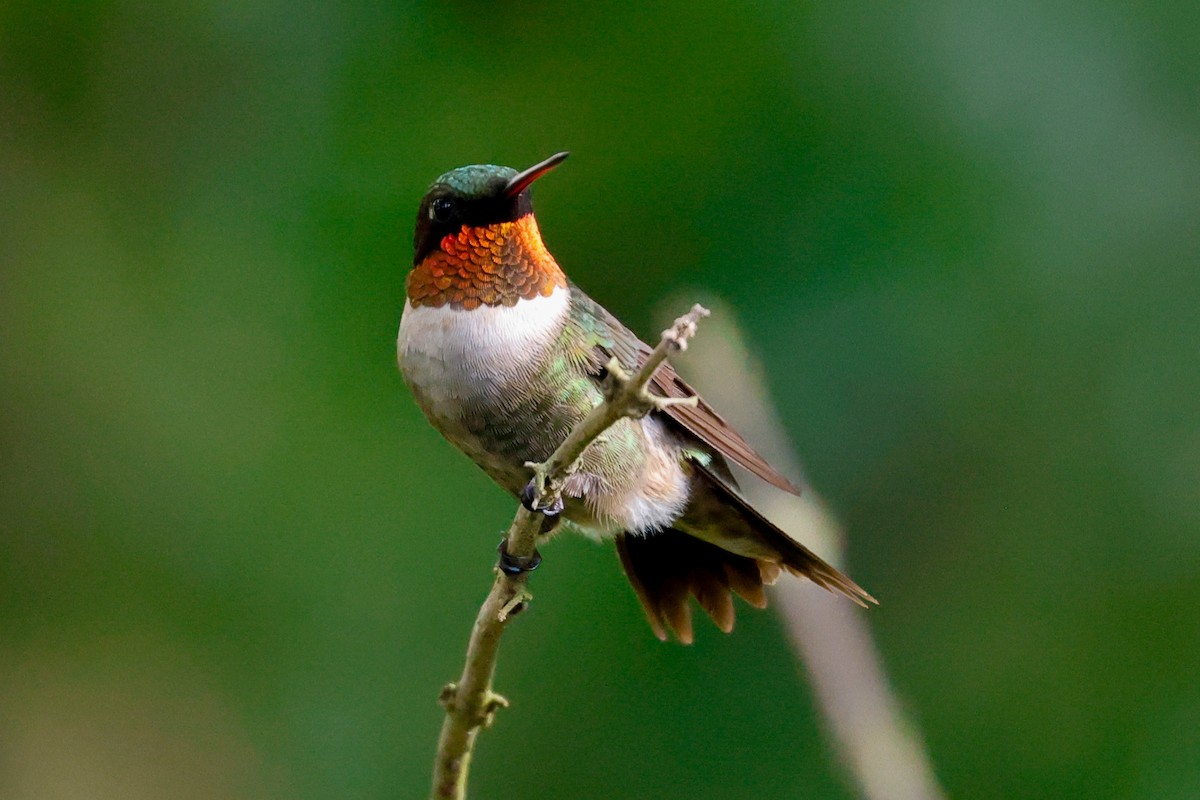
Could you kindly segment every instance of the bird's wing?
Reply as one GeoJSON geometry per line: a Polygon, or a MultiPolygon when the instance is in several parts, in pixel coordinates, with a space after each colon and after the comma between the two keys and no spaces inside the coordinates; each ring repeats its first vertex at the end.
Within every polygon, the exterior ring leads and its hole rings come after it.
{"type": "MultiPolygon", "coordinates": [[[[653,392],[662,396],[678,398],[697,397],[697,405],[671,405],[664,412],[677,426],[737,464],[769,483],[798,496],[802,491],[777,471],[745,441],[739,433],[731,426],[677,374],[669,363],[663,363],[650,383],[653,392]]],[[[594,375],[599,373],[614,355],[627,369],[635,369],[647,359],[652,349],[605,309],[572,284],[572,305],[571,324],[581,346],[580,353],[591,347],[585,358],[594,375]]]]}

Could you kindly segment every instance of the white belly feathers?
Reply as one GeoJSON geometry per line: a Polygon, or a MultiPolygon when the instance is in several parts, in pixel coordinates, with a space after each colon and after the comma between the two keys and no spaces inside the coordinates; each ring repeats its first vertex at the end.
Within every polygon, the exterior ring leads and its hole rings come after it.
{"type": "Polygon", "coordinates": [[[568,311],[570,292],[558,287],[551,295],[519,300],[514,306],[481,306],[472,310],[457,310],[450,307],[412,306],[406,302],[399,330],[397,352],[399,364],[407,379],[422,390],[432,405],[453,407],[478,394],[484,384],[501,385],[525,372],[533,361],[550,346],[561,329],[563,317],[568,311]]]}

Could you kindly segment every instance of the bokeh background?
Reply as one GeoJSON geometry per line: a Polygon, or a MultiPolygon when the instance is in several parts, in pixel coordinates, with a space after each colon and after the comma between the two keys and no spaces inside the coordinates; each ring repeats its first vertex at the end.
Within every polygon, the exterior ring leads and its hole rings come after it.
{"type": "MultiPolygon", "coordinates": [[[[953,798],[1198,798],[1200,776],[1200,6],[1187,3],[622,3],[5,2],[0,18],[0,798],[392,798],[424,795],[441,715],[435,694],[461,667],[464,644],[514,504],[422,421],[393,365],[415,205],[434,176],[461,163],[530,164],[562,148],[575,155],[535,190],[548,245],[576,281],[645,335],[655,335],[657,304],[689,286],[725,298],[763,364],[777,407],[810,478],[847,526],[851,573],[883,601],[869,616],[892,680],[953,798]]],[[[497,685],[514,703],[481,741],[472,783],[479,797],[851,798],[807,686],[773,614],[744,611],[732,637],[701,625],[696,646],[661,645],[650,635],[611,549],[568,537],[547,547],[532,609],[506,638],[497,685]]]]}

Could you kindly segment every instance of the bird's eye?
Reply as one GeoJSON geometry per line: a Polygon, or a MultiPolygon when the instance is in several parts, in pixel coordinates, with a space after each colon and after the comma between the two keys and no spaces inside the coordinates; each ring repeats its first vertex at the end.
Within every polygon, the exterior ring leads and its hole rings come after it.
{"type": "Polygon", "coordinates": [[[453,216],[455,209],[455,205],[453,201],[447,198],[442,197],[434,200],[430,209],[430,216],[432,220],[442,223],[448,222],[453,216]]]}

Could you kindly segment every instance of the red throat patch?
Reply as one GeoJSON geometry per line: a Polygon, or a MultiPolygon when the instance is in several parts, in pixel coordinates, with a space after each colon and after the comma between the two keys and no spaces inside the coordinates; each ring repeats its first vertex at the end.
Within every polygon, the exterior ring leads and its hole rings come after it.
{"type": "Polygon", "coordinates": [[[439,249],[430,254],[409,273],[406,284],[407,296],[411,306],[441,307],[445,305],[470,310],[482,306],[515,305],[518,300],[550,295],[556,287],[566,288],[565,275],[543,244],[535,219],[531,213],[511,222],[502,222],[480,227],[463,226],[460,232],[443,237],[439,249]]]}

